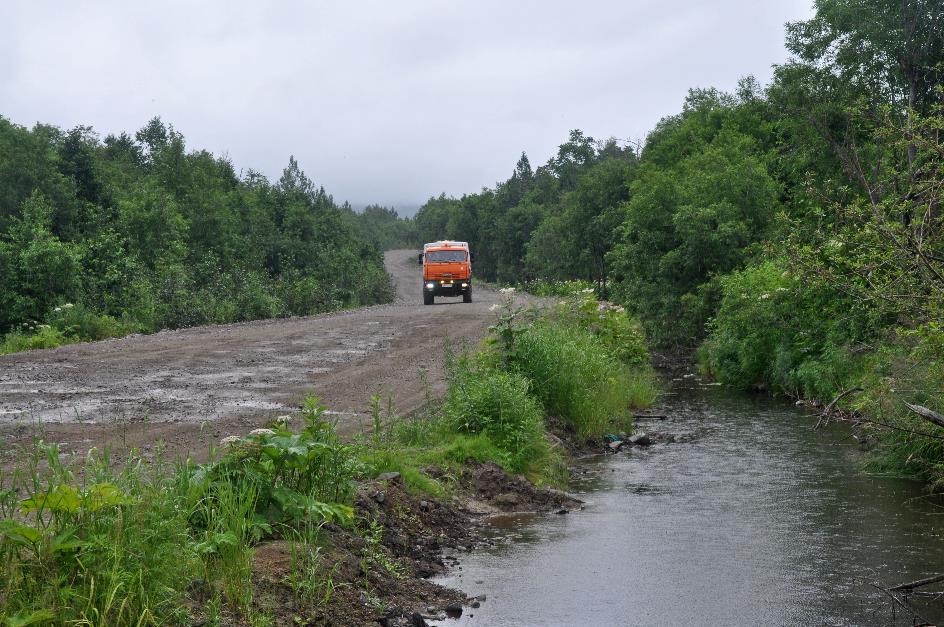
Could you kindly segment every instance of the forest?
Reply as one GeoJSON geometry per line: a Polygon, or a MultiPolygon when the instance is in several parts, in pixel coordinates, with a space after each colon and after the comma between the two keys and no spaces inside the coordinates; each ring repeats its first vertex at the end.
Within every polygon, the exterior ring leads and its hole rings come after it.
{"type": "Polygon", "coordinates": [[[705,88],[691,89],[679,113],[663,118],[641,146],[613,139],[599,141],[575,129],[547,163],[534,169],[523,153],[508,179],[478,193],[431,198],[416,215],[415,227],[421,241],[446,237],[468,240],[478,255],[475,271],[480,278],[517,285],[578,279],[593,282],[600,296],[621,304],[641,318],[653,347],[694,352],[703,371],[728,386],[809,400],[855,417],[867,446],[876,446],[871,469],[944,485],[944,429],[932,419],[944,410],[944,291],[944,244],[941,211],[944,111],[944,5],[934,0],[817,0],[812,19],[787,24],[785,36],[791,59],[777,68],[769,85],[744,77],[733,94],[705,88]],[[932,410],[922,417],[908,405],[932,410]]]}
{"type": "Polygon", "coordinates": [[[188,151],[182,134],[156,117],[132,136],[125,133],[100,138],[90,127],[77,127],[67,132],[41,124],[29,130],[0,116],[0,308],[0,334],[7,334],[0,352],[186,326],[315,313],[389,301],[392,287],[383,266],[382,249],[398,244],[403,222],[392,209],[371,205],[359,213],[313,184],[293,157],[275,184],[253,170],[238,174],[229,160],[202,150],[188,151]]]}

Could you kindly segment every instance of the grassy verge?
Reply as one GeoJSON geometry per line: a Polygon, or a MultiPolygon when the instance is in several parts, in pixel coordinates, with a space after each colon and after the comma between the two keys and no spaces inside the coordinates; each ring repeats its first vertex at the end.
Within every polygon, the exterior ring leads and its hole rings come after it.
{"type": "Polygon", "coordinates": [[[261,583],[253,573],[257,549],[278,544],[289,546],[290,563],[279,585],[288,585],[309,608],[329,604],[337,585],[364,586],[364,596],[383,609],[368,572],[378,569],[397,579],[406,575],[382,546],[383,530],[374,519],[360,518],[354,512],[356,482],[397,470],[410,491],[441,498],[451,496],[465,465],[491,461],[538,484],[564,485],[567,475],[564,454],[550,443],[544,415],[558,416],[581,438],[594,438],[610,430],[629,429],[631,408],[645,405],[656,395],[652,378],[646,369],[642,338],[624,312],[581,296],[541,314],[512,308],[510,300],[499,311],[488,342],[476,351],[446,357],[451,381],[442,403],[429,402],[426,413],[403,419],[374,398],[375,429],[351,443],[340,441],[316,400],[309,399],[294,430],[288,416],[243,437],[226,437],[208,464],[146,462],[134,454],[122,464],[94,451],[84,458],[65,458],[56,446],[39,443],[16,453],[17,465],[0,476],[0,624],[158,625],[191,623],[267,625],[273,620],[258,598],[261,583]],[[325,526],[348,529],[360,538],[360,571],[344,583],[333,581],[339,565],[326,560],[325,526]]]}

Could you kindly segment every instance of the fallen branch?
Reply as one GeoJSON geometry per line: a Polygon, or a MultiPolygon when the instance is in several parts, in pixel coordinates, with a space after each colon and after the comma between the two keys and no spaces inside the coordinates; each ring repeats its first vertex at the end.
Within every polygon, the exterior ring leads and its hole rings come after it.
{"type": "Polygon", "coordinates": [[[883,422],[862,417],[856,419],[856,425],[863,424],[869,424],[879,426],[890,430],[919,436],[944,441],[944,436],[925,432],[912,430],[883,422]]]}
{"type": "Polygon", "coordinates": [[[913,412],[930,422],[944,429],[944,416],[930,409],[919,405],[915,405],[905,402],[906,407],[913,412]]]}
{"type": "Polygon", "coordinates": [[[821,414],[819,420],[814,428],[818,428],[822,425],[828,424],[830,415],[838,402],[843,398],[850,394],[863,391],[862,387],[853,387],[842,392],[833,399],[826,407],[821,414]]]}
{"type": "Polygon", "coordinates": [[[910,582],[897,585],[886,589],[889,591],[910,591],[916,588],[925,586],[944,581],[944,574],[937,575],[910,582]]]}

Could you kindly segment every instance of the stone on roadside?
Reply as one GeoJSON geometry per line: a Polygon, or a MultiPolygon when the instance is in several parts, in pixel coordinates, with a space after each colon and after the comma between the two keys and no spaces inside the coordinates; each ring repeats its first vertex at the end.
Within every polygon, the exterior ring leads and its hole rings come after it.
{"type": "Polygon", "coordinates": [[[400,478],[400,472],[388,472],[380,474],[376,478],[377,481],[398,481],[400,478]]]}
{"type": "Polygon", "coordinates": [[[650,446],[652,442],[651,438],[645,433],[639,433],[641,434],[636,434],[630,437],[629,442],[636,446],[644,446],[642,447],[650,446]]]}
{"type": "Polygon", "coordinates": [[[617,451],[621,449],[624,444],[624,442],[620,440],[616,440],[608,443],[608,448],[612,451],[617,451]]]}

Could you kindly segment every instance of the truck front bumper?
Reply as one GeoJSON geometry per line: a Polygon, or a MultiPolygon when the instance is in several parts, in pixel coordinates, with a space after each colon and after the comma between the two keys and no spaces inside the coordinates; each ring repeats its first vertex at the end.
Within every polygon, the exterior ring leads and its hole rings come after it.
{"type": "Polygon", "coordinates": [[[423,282],[423,290],[425,294],[431,294],[435,296],[459,296],[471,290],[471,279],[457,279],[455,280],[432,280],[423,282]]]}

